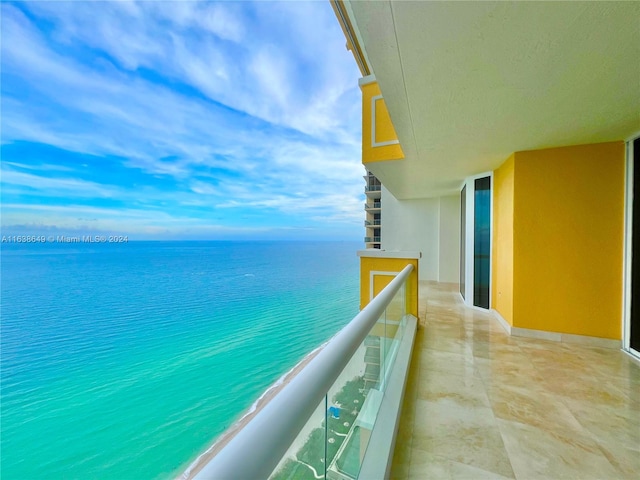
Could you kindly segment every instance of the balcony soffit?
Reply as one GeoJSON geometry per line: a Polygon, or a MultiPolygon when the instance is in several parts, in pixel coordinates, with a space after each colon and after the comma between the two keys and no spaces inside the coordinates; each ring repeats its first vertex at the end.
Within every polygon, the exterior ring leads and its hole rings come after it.
{"type": "Polygon", "coordinates": [[[380,87],[405,154],[405,161],[381,162],[367,166],[397,198],[416,198],[456,193],[465,176],[495,169],[513,152],[559,146],[622,140],[640,129],[640,2],[351,2],[348,10],[380,87]]]}

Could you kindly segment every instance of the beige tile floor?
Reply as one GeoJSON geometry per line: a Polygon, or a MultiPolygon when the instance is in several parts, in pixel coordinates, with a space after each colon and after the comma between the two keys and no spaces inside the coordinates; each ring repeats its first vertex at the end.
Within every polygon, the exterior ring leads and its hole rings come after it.
{"type": "Polygon", "coordinates": [[[592,347],[508,336],[490,313],[464,307],[451,286],[421,282],[420,293],[421,323],[418,331],[391,474],[393,479],[571,479],[640,479],[640,365],[619,350],[592,347]]]}

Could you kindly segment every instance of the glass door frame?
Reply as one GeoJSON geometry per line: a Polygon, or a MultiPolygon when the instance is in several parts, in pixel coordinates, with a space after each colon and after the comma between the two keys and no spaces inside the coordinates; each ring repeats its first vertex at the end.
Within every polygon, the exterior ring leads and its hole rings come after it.
{"type": "MultiPolygon", "coordinates": [[[[460,292],[461,297],[466,306],[479,309],[486,311],[492,309],[493,245],[493,230],[494,184],[493,171],[490,171],[467,177],[459,188],[460,193],[466,185],[465,221],[465,232],[461,232],[461,239],[465,238],[465,256],[464,260],[465,268],[465,291],[464,295],[460,292]],[[486,177],[490,178],[491,185],[490,190],[490,236],[489,240],[490,248],[489,275],[489,306],[487,309],[474,305],[474,293],[475,263],[474,259],[475,247],[475,230],[474,226],[475,218],[475,180],[486,177]]],[[[464,261],[461,257],[460,262],[464,261]]]]}
{"type": "Polygon", "coordinates": [[[623,350],[640,360],[640,352],[632,349],[630,345],[631,335],[632,271],[633,235],[633,204],[634,200],[633,196],[634,192],[634,156],[640,157],[640,152],[634,152],[634,141],[640,139],[640,131],[633,135],[625,142],[626,148],[626,171],[625,194],[625,230],[624,253],[624,264],[623,273],[624,277],[623,300],[623,324],[622,326],[623,350]]]}

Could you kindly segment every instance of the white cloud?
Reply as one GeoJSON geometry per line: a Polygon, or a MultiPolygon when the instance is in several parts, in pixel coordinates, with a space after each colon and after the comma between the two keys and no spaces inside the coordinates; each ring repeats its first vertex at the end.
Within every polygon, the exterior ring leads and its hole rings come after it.
{"type": "MultiPolygon", "coordinates": [[[[220,197],[219,205],[275,209],[290,214],[313,215],[324,207],[326,218],[348,222],[361,219],[362,173],[359,147],[360,111],[356,66],[344,48],[344,40],[329,5],[276,3],[110,2],[36,2],[23,5],[53,24],[54,35],[48,39],[15,5],[3,4],[2,55],[3,87],[2,144],[27,140],[100,157],[121,157],[128,167],[175,178],[181,190],[171,198],[175,205],[207,206],[202,197],[220,197]],[[6,93],[7,80],[18,79],[30,93],[28,97],[6,93]],[[338,35],[326,37],[329,30],[338,35]]],[[[112,195],[129,199],[125,190],[77,179],[48,179],[45,170],[28,174],[10,168],[5,183],[74,197],[112,195]]],[[[151,188],[144,191],[150,200],[160,201],[163,191],[151,188]]]]}
{"type": "Polygon", "coordinates": [[[30,189],[43,191],[53,196],[65,196],[72,195],[78,197],[84,197],[88,196],[92,198],[105,197],[113,197],[115,192],[114,189],[94,182],[89,182],[71,178],[51,178],[10,170],[2,168],[2,184],[8,185],[28,187],[30,189]]]}

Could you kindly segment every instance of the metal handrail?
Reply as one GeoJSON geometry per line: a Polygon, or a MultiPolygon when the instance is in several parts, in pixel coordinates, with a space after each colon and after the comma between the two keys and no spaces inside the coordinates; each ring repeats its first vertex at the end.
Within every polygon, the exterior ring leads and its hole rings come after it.
{"type": "Polygon", "coordinates": [[[318,406],[403,284],[408,278],[414,266],[409,264],[348,324],[334,336],[316,356],[208,463],[196,474],[195,479],[265,479],[269,477],[318,406]]]}

